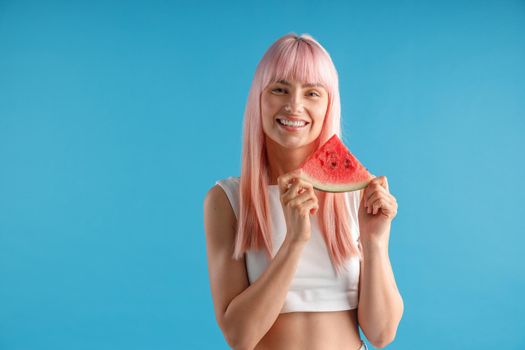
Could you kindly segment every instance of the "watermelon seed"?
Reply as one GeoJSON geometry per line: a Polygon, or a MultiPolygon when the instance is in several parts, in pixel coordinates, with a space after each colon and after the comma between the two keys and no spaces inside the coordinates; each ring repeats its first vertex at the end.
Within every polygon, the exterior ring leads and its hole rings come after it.
{"type": "Polygon", "coordinates": [[[337,166],[337,162],[333,161],[331,163],[332,168],[335,168],[337,166]]]}

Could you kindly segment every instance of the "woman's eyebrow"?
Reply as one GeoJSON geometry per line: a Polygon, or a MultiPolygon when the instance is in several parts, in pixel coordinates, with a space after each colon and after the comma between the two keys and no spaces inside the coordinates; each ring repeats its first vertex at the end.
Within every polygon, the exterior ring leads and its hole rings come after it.
{"type": "MultiPolygon", "coordinates": [[[[323,85],[319,83],[307,83],[302,85],[303,88],[310,87],[323,87],[323,85]]],[[[286,80],[280,80],[276,82],[281,84],[290,86],[291,84],[286,80]]]]}

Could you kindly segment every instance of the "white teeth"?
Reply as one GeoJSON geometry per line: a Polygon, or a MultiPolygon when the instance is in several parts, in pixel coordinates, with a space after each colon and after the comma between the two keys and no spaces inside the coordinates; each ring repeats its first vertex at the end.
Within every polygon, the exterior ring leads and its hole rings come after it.
{"type": "Polygon", "coordinates": [[[301,127],[306,125],[306,122],[302,121],[291,121],[283,119],[279,119],[280,123],[287,126],[297,127],[301,127]]]}

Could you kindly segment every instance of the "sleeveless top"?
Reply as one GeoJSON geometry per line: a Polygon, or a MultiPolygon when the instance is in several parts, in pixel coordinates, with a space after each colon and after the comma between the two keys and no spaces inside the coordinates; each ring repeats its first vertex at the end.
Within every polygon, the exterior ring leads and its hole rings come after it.
{"type": "MultiPolygon", "coordinates": [[[[332,263],[325,243],[320,231],[317,214],[310,216],[311,222],[311,237],[304,247],[294,276],[289,287],[281,313],[305,311],[315,312],[347,310],[357,308],[358,304],[358,288],[360,268],[360,262],[358,257],[350,257],[344,264],[344,273],[338,276],[332,263]]],[[[270,211],[272,218],[272,238],[273,248],[272,257],[276,254],[283,242],[287,231],[278,185],[268,185],[270,211]]],[[[254,283],[267,267],[270,262],[263,250],[247,250],[244,255],[246,267],[250,284],[254,283]]],[[[240,177],[230,177],[216,182],[226,193],[236,217],[238,218],[240,210],[239,206],[240,202],[239,191],[240,177]]],[[[350,210],[350,225],[353,239],[357,246],[359,238],[358,212],[360,197],[360,190],[351,192],[345,192],[347,203],[350,210]]]]}

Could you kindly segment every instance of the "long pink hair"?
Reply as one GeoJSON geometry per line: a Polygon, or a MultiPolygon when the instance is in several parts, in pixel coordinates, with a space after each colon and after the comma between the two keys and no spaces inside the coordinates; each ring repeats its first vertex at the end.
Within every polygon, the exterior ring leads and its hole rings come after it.
{"type": "MultiPolygon", "coordinates": [[[[317,145],[321,145],[334,134],[341,136],[339,83],[337,72],[329,54],[314,38],[307,34],[299,36],[294,33],[289,33],[276,40],[266,52],[257,66],[249,93],[244,115],[242,160],[240,182],[240,209],[233,258],[238,259],[249,249],[265,249],[268,259],[272,258],[271,218],[268,198],[269,172],[260,108],[261,93],[271,83],[282,79],[323,84],[329,95],[327,112],[317,145]]],[[[350,225],[349,211],[344,197],[346,193],[329,193],[323,192],[318,196],[319,206],[318,216],[321,231],[331,259],[337,273],[341,274],[341,268],[347,258],[357,255],[362,260],[362,254],[352,239],[350,225]]]]}

